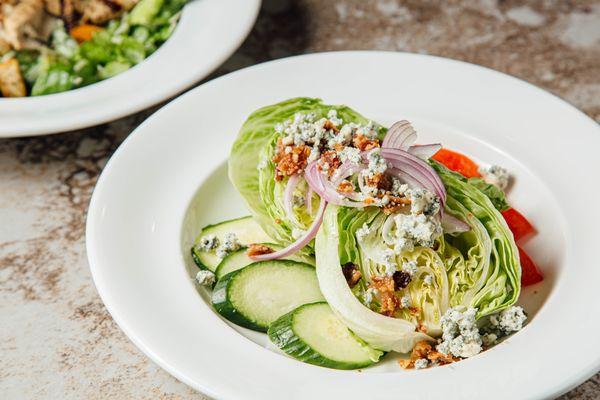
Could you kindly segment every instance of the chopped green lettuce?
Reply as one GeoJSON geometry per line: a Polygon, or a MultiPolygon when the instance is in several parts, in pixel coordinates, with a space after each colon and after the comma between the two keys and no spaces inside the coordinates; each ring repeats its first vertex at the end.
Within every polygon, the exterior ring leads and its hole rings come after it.
{"type": "Polygon", "coordinates": [[[504,192],[496,186],[486,182],[480,178],[469,178],[468,183],[476,187],[486,195],[490,200],[496,209],[500,211],[504,211],[509,209],[510,207],[506,200],[504,192]]]}
{"type": "Polygon", "coordinates": [[[142,0],[134,7],[129,16],[129,20],[131,24],[136,25],[149,25],[159,12],[165,0],[142,0]]]}
{"type": "Polygon", "coordinates": [[[33,96],[57,93],[84,86],[116,75],[143,61],[168,39],[175,29],[180,13],[187,0],[142,0],[130,13],[126,13],[119,19],[113,20],[101,31],[95,33],[91,39],[79,44],[66,31],[63,24],[57,24],[52,34],[51,50],[45,52],[33,51],[21,51],[16,54],[24,78],[33,96]]]}

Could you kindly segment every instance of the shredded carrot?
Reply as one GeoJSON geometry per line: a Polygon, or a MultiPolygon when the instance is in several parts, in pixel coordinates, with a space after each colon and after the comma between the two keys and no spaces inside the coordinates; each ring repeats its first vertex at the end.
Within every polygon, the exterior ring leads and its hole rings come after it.
{"type": "Polygon", "coordinates": [[[436,153],[431,157],[435,160],[446,166],[446,167],[463,175],[468,178],[475,177],[481,177],[481,175],[478,171],[478,165],[465,155],[443,148],[436,153]]]}
{"type": "Polygon", "coordinates": [[[70,33],[73,38],[79,43],[81,43],[90,40],[93,36],[96,33],[103,30],[102,28],[94,25],[89,24],[80,25],[75,27],[71,29],[70,33]]]}

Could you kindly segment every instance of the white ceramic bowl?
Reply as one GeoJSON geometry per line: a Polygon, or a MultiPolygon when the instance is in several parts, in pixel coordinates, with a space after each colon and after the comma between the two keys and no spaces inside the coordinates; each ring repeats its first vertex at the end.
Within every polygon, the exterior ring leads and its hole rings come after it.
{"type": "Polygon", "coordinates": [[[212,72],[236,50],[252,28],[260,7],[261,0],[192,0],[185,7],[175,32],[158,50],[147,59],[122,74],[86,87],[62,93],[37,97],[15,98],[0,98],[0,138],[46,134],[82,128],[102,123],[128,115],[163,101],[189,87],[212,72]]]}
{"type": "Polygon", "coordinates": [[[372,399],[422,398],[427,399],[543,399],[562,393],[589,377],[600,368],[600,301],[596,227],[600,225],[600,209],[594,205],[600,194],[593,176],[600,168],[596,153],[600,142],[599,125],[563,101],[531,85],[498,72],[465,63],[423,55],[377,52],[340,52],[309,55],[280,60],[251,67],[211,81],[168,104],[142,124],[115,153],[100,178],[88,211],[87,246],[90,265],[98,291],[117,323],[143,352],[179,379],[212,396],[231,399],[305,399],[309,398],[372,399]],[[453,365],[417,371],[402,371],[391,354],[384,362],[360,372],[331,370],[302,363],[273,351],[264,335],[229,325],[211,309],[205,289],[196,288],[192,279],[195,269],[188,254],[192,239],[203,225],[247,213],[226,177],[225,162],[240,125],[254,109],[294,96],[318,96],[333,104],[343,103],[384,124],[403,118],[413,121],[423,142],[436,141],[486,162],[505,165],[516,177],[508,200],[531,220],[540,232],[524,246],[544,272],[545,282],[525,289],[520,300],[530,314],[530,322],[523,330],[489,351],[453,365]]]}

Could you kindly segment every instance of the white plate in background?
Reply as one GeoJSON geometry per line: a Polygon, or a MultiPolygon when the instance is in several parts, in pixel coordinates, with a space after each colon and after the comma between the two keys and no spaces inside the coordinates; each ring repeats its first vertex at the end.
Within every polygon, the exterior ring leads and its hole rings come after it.
{"type": "Polygon", "coordinates": [[[51,95],[17,98],[0,98],[0,138],[40,135],[72,130],[91,126],[110,121],[139,111],[169,98],[184,90],[208,75],[228,58],[241,44],[251,30],[260,9],[261,0],[191,0],[184,8],[178,25],[170,38],[148,58],[125,72],[116,76],[82,88],[51,95]]]}
{"type": "Polygon", "coordinates": [[[600,141],[600,129],[597,124],[567,103],[527,83],[488,69],[448,59],[412,54],[377,52],[341,52],[299,56],[258,65],[215,79],[174,100],[144,122],[124,142],[106,166],[92,197],[87,224],[87,248],[91,270],[99,293],[117,323],[142,351],[179,379],[207,394],[224,399],[305,399],[309,398],[372,399],[422,398],[427,399],[540,399],[558,395],[584,381],[600,368],[600,305],[596,226],[600,224],[600,209],[593,204],[600,194],[593,176],[600,168],[596,154],[600,141]],[[302,363],[274,352],[263,335],[241,328],[233,329],[211,309],[205,289],[197,289],[192,279],[195,269],[188,251],[192,240],[203,225],[248,213],[226,177],[225,163],[238,130],[247,116],[256,108],[296,96],[322,97],[329,104],[345,103],[368,117],[386,124],[404,118],[412,121],[423,142],[436,141],[485,162],[502,164],[516,177],[508,200],[531,220],[540,232],[524,246],[543,271],[545,282],[525,289],[520,301],[530,314],[530,322],[523,330],[489,351],[452,365],[416,371],[401,371],[392,354],[382,363],[359,372],[327,369],[302,363]]]}

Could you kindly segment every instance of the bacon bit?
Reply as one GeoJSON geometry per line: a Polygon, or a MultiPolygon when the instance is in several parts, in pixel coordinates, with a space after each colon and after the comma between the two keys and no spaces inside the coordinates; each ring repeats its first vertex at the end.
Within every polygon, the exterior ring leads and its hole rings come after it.
{"type": "Polygon", "coordinates": [[[397,363],[404,369],[410,369],[414,368],[414,361],[409,359],[406,359],[398,358],[397,363]]]}
{"type": "Polygon", "coordinates": [[[341,152],[345,147],[344,145],[340,143],[335,143],[333,147],[337,152],[341,152]]]}
{"type": "Polygon", "coordinates": [[[392,317],[395,313],[400,307],[400,301],[394,293],[387,292],[381,294],[381,306],[380,313],[387,316],[392,317]]]}
{"type": "Polygon", "coordinates": [[[461,360],[450,355],[446,355],[435,350],[429,342],[425,341],[421,341],[416,343],[411,353],[410,359],[398,359],[398,362],[401,367],[405,369],[412,369],[416,360],[425,358],[437,365],[444,365],[461,360]]]}
{"type": "Polygon", "coordinates": [[[410,314],[414,315],[418,315],[420,313],[420,309],[417,307],[409,307],[408,309],[410,314]]]}
{"type": "MultiPolygon", "coordinates": [[[[329,176],[332,176],[335,171],[342,163],[338,156],[336,151],[331,150],[324,152],[320,158],[321,162],[328,165],[327,171],[329,176]]],[[[318,165],[319,171],[322,171],[322,166],[318,165]]]]}
{"type": "Polygon", "coordinates": [[[376,139],[370,140],[366,138],[363,134],[359,134],[354,137],[353,141],[354,147],[358,148],[359,150],[364,151],[370,150],[374,148],[380,147],[379,141],[376,139]]]}
{"type": "Polygon", "coordinates": [[[337,189],[339,192],[346,193],[350,193],[354,191],[354,186],[351,182],[347,180],[343,180],[338,186],[337,189]]]}
{"type": "Polygon", "coordinates": [[[275,177],[276,181],[281,181],[286,176],[290,176],[303,171],[307,164],[307,160],[312,150],[307,145],[292,146],[284,146],[281,138],[279,138],[277,142],[277,154],[274,156],[272,161],[276,164],[276,175],[275,177]],[[292,150],[286,153],[286,148],[290,148],[292,150]]]}
{"type": "Polygon", "coordinates": [[[427,355],[427,359],[429,359],[432,363],[436,363],[439,365],[443,365],[458,361],[460,361],[460,358],[454,357],[452,355],[448,354],[444,354],[435,350],[431,352],[427,355]]]}
{"type": "Polygon", "coordinates": [[[260,255],[273,253],[275,250],[268,246],[261,244],[251,244],[248,248],[246,255],[250,257],[260,255]]]}
{"type": "Polygon", "coordinates": [[[365,178],[365,182],[368,186],[375,187],[378,189],[381,189],[385,191],[389,191],[393,185],[393,181],[389,175],[381,173],[377,173],[371,177],[367,176],[365,178]]]}
{"type": "Polygon", "coordinates": [[[424,324],[420,323],[419,323],[417,327],[417,329],[418,331],[423,333],[427,333],[427,328],[424,324]]]}
{"type": "Polygon", "coordinates": [[[405,197],[389,196],[388,194],[389,201],[386,205],[382,207],[382,211],[387,215],[393,214],[400,210],[404,207],[411,204],[411,200],[405,197]]]}
{"type": "Polygon", "coordinates": [[[358,282],[362,277],[362,275],[356,264],[351,263],[346,264],[342,266],[343,273],[350,288],[353,288],[358,282]]]}
{"type": "Polygon", "coordinates": [[[280,225],[281,225],[282,222],[281,219],[277,218],[273,221],[277,224],[280,225]]]}
{"type": "Polygon", "coordinates": [[[388,276],[379,277],[375,276],[372,281],[371,285],[370,286],[374,289],[380,292],[394,292],[395,288],[394,287],[394,282],[392,277],[388,276]]]}
{"type": "Polygon", "coordinates": [[[338,132],[339,131],[337,127],[329,120],[326,120],[324,123],[323,128],[327,130],[332,130],[336,132],[338,132]]]}
{"type": "Polygon", "coordinates": [[[395,286],[393,278],[389,276],[383,277],[374,277],[372,282],[370,286],[375,289],[380,293],[381,301],[381,307],[378,313],[388,316],[393,316],[400,307],[400,301],[394,292],[394,286],[395,286]]]}
{"type": "Polygon", "coordinates": [[[369,197],[365,199],[364,202],[367,205],[373,204],[375,200],[373,198],[369,197]]]}
{"type": "Polygon", "coordinates": [[[379,187],[379,184],[380,182],[383,178],[384,174],[380,173],[376,174],[371,177],[367,176],[365,178],[365,183],[369,186],[375,187],[379,187]]]}
{"type": "Polygon", "coordinates": [[[418,359],[422,358],[426,358],[427,356],[433,349],[430,343],[426,341],[421,341],[416,343],[413,349],[411,354],[411,358],[418,359]]]}

